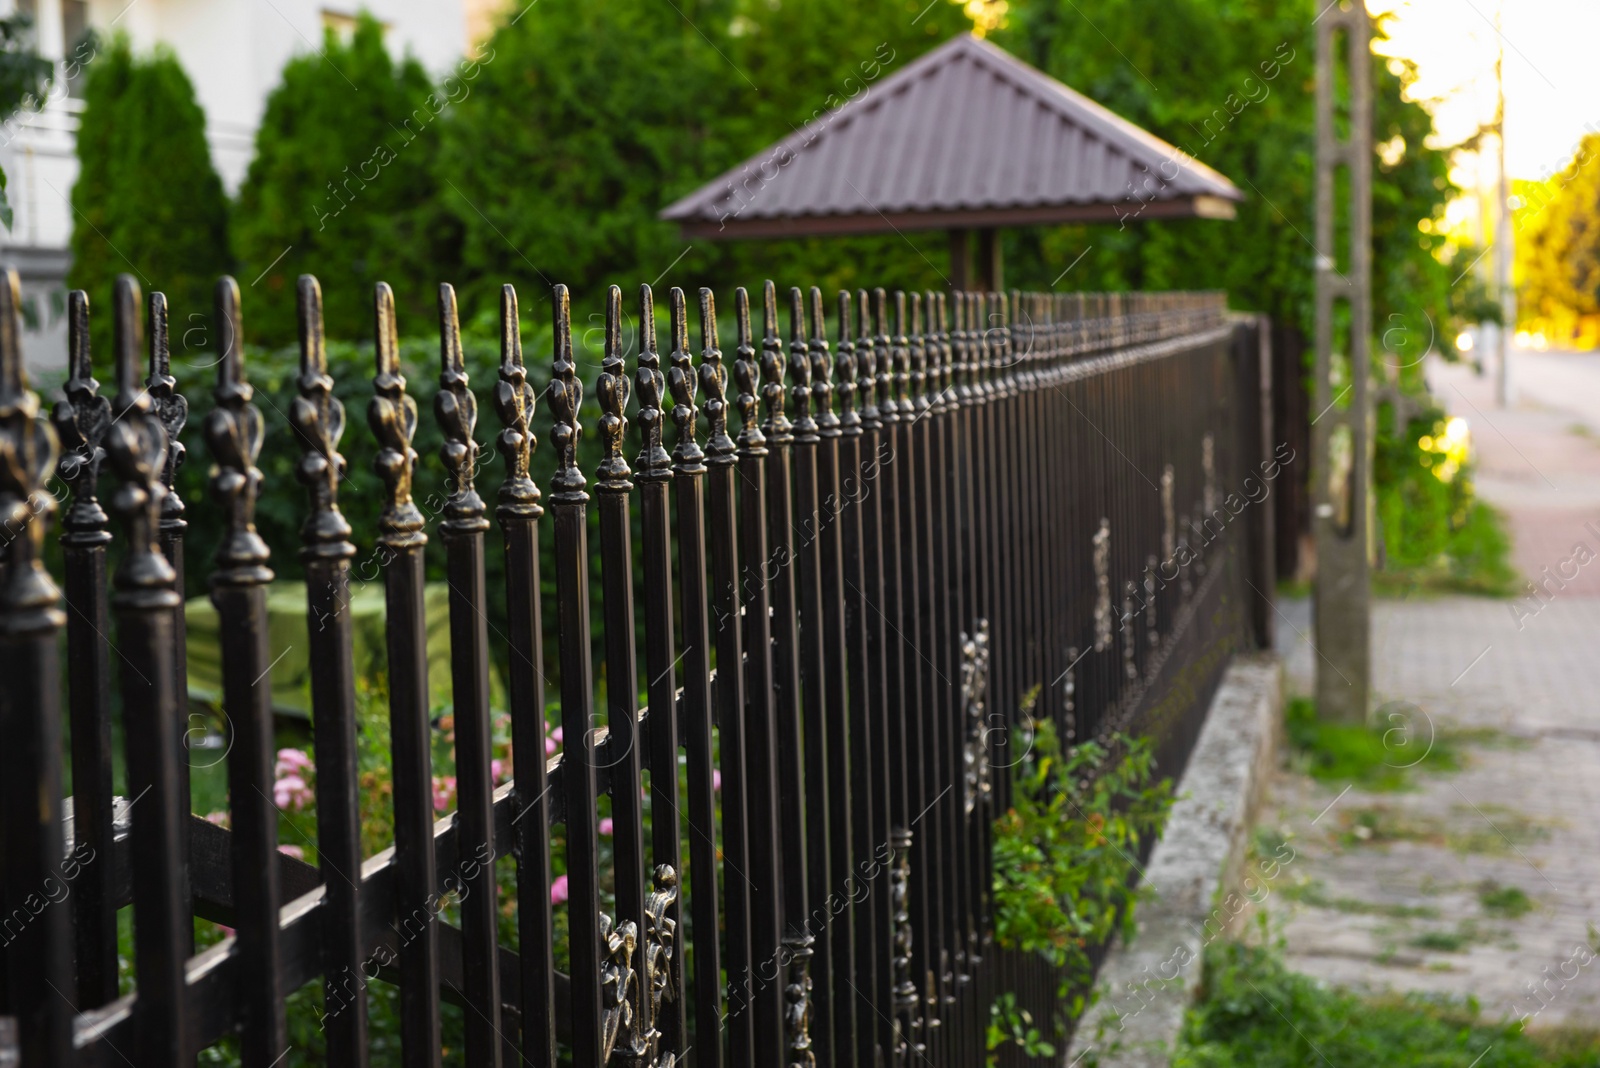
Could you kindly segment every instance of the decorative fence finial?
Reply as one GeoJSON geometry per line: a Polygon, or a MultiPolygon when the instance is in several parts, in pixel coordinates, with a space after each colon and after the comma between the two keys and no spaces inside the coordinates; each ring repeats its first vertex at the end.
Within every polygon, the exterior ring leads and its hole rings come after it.
{"type": "Polygon", "coordinates": [[[210,476],[212,495],[228,514],[227,532],[218,548],[213,584],[223,586],[254,586],[272,582],[273,572],[267,565],[271,552],[254,527],[256,497],[262,476],[255,463],[262,445],[263,425],[259,409],[252,403],[253,391],[245,376],[239,288],[231,276],[221,278],[214,292],[218,335],[224,342],[224,353],[217,366],[214,406],[204,423],[205,436],[215,459],[210,476]]]}
{"type": "Polygon", "coordinates": [[[826,335],[822,290],[814,286],[809,289],[809,323],[808,356],[810,367],[812,397],[819,427],[825,433],[840,427],[840,420],[833,410],[832,401],[834,387],[832,381],[833,363],[826,335]]]}
{"type": "Polygon", "coordinates": [[[385,484],[386,497],[379,521],[379,543],[394,550],[425,544],[424,518],[412,499],[413,470],[417,455],[411,446],[418,420],[416,402],[406,393],[406,382],[400,367],[393,291],[387,283],[378,282],[374,292],[376,374],[373,382],[374,394],[368,408],[368,422],[380,446],[373,465],[385,484]]]}
{"type": "Polygon", "coordinates": [[[446,537],[483,531],[489,527],[485,504],[474,486],[479,446],[473,437],[477,418],[477,400],[471,391],[461,344],[456,295],[453,286],[447,283],[439,287],[440,344],[441,368],[439,380],[440,388],[434,399],[435,414],[445,438],[439,455],[448,474],[449,496],[446,503],[441,531],[446,537]]]}
{"type": "Polygon", "coordinates": [[[851,325],[852,313],[852,298],[848,290],[841,289],[837,294],[838,314],[838,333],[837,362],[834,389],[839,397],[841,410],[839,420],[844,427],[852,428],[861,426],[861,417],[855,406],[857,366],[856,347],[851,325]]]}
{"type": "Polygon", "coordinates": [[[785,444],[792,440],[793,425],[785,412],[786,387],[785,382],[786,361],[783,346],[778,334],[778,313],[775,285],[770,279],[764,283],[763,298],[764,332],[762,344],[762,397],[765,414],[765,431],[773,445],[785,444]]]}
{"type": "Polygon", "coordinates": [[[506,475],[498,491],[497,516],[502,519],[520,518],[535,519],[541,517],[540,492],[530,476],[531,456],[538,443],[528,424],[535,408],[536,394],[527,381],[520,338],[520,326],[517,296],[513,285],[505,284],[501,293],[501,359],[494,400],[503,428],[495,441],[506,467],[506,475]]]}
{"type": "Polygon", "coordinates": [[[44,535],[56,500],[43,489],[57,462],[58,444],[55,431],[40,414],[38,396],[28,389],[21,349],[21,312],[20,281],[16,272],[8,268],[0,279],[0,526],[8,540],[5,548],[6,574],[0,590],[0,626],[7,635],[18,636],[61,627],[66,619],[58,605],[60,592],[41,563],[44,535]]]}
{"type": "Polygon", "coordinates": [[[907,295],[909,306],[909,336],[907,340],[907,361],[911,402],[914,408],[920,412],[926,410],[929,404],[926,392],[928,359],[926,335],[921,294],[914,292],[907,295]]]}
{"type": "Polygon", "coordinates": [[[658,351],[653,294],[650,285],[640,285],[640,350],[636,380],[639,402],[637,420],[640,429],[641,447],[636,461],[641,481],[660,482],[669,481],[672,477],[671,457],[663,447],[665,379],[660,369],[660,355],[658,351]]]}
{"type": "Polygon", "coordinates": [[[734,376],[739,391],[737,400],[741,421],[738,443],[739,447],[751,455],[762,455],[765,451],[766,439],[759,425],[759,408],[761,369],[753,339],[748,293],[742,286],[735,290],[735,308],[737,340],[734,376]]]}
{"type": "Polygon", "coordinates": [[[892,340],[893,381],[895,388],[895,402],[898,411],[909,414],[914,408],[911,395],[911,363],[910,340],[907,334],[907,301],[905,291],[897,290],[894,295],[894,336],[892,340]]]}
{"type": "Polygon", "coordinates": [[[792,287],[790,293],[790,312],[789,371],[792,381],[790,392],[795,411],[794,428],[798,442],[817,440],[818,422],[813,418],[811,407],[812,389],[812,368],[806,336],[805,312],[803,292],[797,287],[792,287]]]}
{"type": "Polygon", "coordinates": [[[700,383],[706,394],[704,410],[708,421],[708,435],[706,453],[709,463],[725,465],[733,463],[736,450],[735,442],[728,434],[728,403],[726,395],[727,374],[723,366],[717,329],[714,293],[710,288],[701,288],[700,293],[700,327],[702,347],[699,371],[700,383]]]}
{"type": "Polygon", "coordinates": [[[703,470],[704,453],[695,439],[697,417],[696,396],[697,387],[689,344],[685,296],[680,288],[674,287],[670,290],[672,350],[669,357],[671,365],[667,378],[668,386],[675,401],[672,416],[677,429],[677,442],[672,454],[676,472],[692,474],[703,470]]]}
{"type": "Polygon", "coordinates": [[[552,479],[553,502],[582,503],[587,501],[586,481],[577,463],[577,446],[582,430],[578,415],[582,400],[582,385],[577,376],[572,346],[569,291],[564,284],[556,284],[552,290],[554,333],[553,376],[549,387],[550,405],[553,421],[551,439],[557,455],[557,469],[552,479]]]}
{"type": "Polygon", "coordinates": [[[875,428],[880,425],[880,414],[877,403],[876,387],[878,355],[873,334],[870,295],[864,288],[856,292],[859,315],[856,354],[858,371],[857,394],[864,426],[875,428]]]}
{"type": "Polygon", "coordinates": [[[603,458],[598,469],[597,489],[625,493],[632,488],[630,468],[622,452],[627,423],[625,413],[629,392],[621,341],[621,290],[614,285],[608,288],[604,354],[601,373],[597,383],[597,394],[602,413],[598,426],[603,452],[603,458]]]}
{"type": "Polygon", "coordinates": [[[307,274],[299,276],[297,294],[300,354],[299,394],[291,406],[290,418],[301,440],[303,452],[296,469],[297,478],[310,489],[312,508],[301,529],[303,543],[302,560],[352,558],[356,549],[350,541],[351,527],[338,508],[337,491],[347,463],[337,450],[345,427],[345,411],[342,403],[333,395],[333,379],[328,375],[320,285],[314,276],[307,274]]]}
{"type": "Polygon", "coordinates": [[[119,603],[135,607],[154,607],[169,601],[175,608],[178,597],[170,590],[177,576],[161,552],[157,540],[165,487],[159,482],[169,446],[148,390],[140,385],[138,374],[142,343],[138,321],[139,286],[132,276],[125,274],[115,280],[113,303],[113,349],[118,390],[115,402],[117,417],[108,431],[106,442],[109,459],[123,483],[111,501],[124,522],[128,537],[128,551],[116,576],[119,603]]]}
{"type": "Polygon", "coordinates": [[[89,294],[75,289],[67,294],[69,375],[64,387],[66,399],[55,404],[51,417],[62,447],[56,471],[71,491],[71,504],[63,518],[62,544],[84,547],[109,543],[108,517],[96,495],[96,485],[105,456],[104,439],[111,422],[110,400],[98,394],[99,385],[92,375],[89,324],[89,294]]]}
{"type": "Polygon", "coordinates": [[[167,491],[163,497],[161,526],[164,533],[181,533],[187,525],[183,518],[186,508],[175,487],[176,474],[186,460],[186,447],[180,439],[188,419],[188,400],[176,390],[177,382],[171,373],[167,299],[164,293],[154,292],[148,298],[149,354],[149,372],[145,386],[152,401],[152,410],[165,432],[167,445],[166,458],[160,478],[167,491]]]}

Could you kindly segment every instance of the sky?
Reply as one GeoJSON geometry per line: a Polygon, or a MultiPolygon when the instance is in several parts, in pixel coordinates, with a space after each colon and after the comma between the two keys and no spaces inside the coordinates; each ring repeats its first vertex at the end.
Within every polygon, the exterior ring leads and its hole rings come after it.
{"type": "MultiPolygon", "coordinates": [[[[1504,46],[1507,169],[1513,178],[1540,179],[1558,171],[1571,158],[1587,125],[1600,133],[1600,0],[1367,0],[1371,13],[1393,12],[1386,52],[1416,60],[1420,76],[1413,95],[1441,98],[1433,110],[1442,143],[1461,141],[1493,118],[1495,102],[1494,61],[1502,39],[1504,46]],[[1498,40],[1494,26],[1497,11],[1502,21],[1498,40]]],[[[1456,177],[1471,187],[1471,169],[1456,177]]]]}

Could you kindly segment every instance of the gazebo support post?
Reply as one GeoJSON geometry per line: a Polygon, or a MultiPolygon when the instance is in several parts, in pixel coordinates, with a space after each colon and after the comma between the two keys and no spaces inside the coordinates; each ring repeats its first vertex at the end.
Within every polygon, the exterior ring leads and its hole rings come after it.
{"type": "Polygon", "coordinates": [[[958,228],[949,229],[950,271],[950,286],[955,292],[972,290],[971,251],[970,230],[958,228]]]}
{"type": "Polygon", "coordinates": [[[994,228],[983,228],[978,231],[978,244],[977,253],[979,290],[986,292],[1000,292],[1004,291],[1002,252],[997,232],[994,228]]]}

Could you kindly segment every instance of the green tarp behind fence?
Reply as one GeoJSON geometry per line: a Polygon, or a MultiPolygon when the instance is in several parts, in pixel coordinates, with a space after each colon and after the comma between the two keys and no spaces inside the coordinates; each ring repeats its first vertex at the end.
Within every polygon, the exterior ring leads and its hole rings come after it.
{"type": "MultiPolygon", "coordinates": [[[[308,719],[311,715],[310,682],[310,648],[322,633],[316,620],[308,622],[304,582],[273,582],[268,591],[268,622],[271,691],[274,713],[308,719]]],[[[365,583],[352,590],[349,607],[359,708],[365,713],[373,702],[362,699],[369,693],[386,693],[385,595],[382,583],[365,583]]],[[[188,690],[191,701],[215,709],[220,707],[221,675],[218,615],[207,595],[190,599],[185,606],[188,635],[188,690]]],[[[431,709],[436,712],[452,705],[447,585],[443,583],[428,583],[425,592],[426,645],[431,709]]],[[[497,673],[491,670],[491,706],[507,708],[505,689],[497,673]]]]}

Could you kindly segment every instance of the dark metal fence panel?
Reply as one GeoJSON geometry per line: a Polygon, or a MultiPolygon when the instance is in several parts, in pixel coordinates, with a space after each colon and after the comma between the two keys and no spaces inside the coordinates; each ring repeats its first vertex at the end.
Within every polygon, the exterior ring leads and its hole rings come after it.
{"type": "Polygon", "coordinates": [[[553,551],[541,558],[545,498],[531,476],[537,401],[522,356],[516,292],[502,289],[496,447],[505,465],[495,504],[506,585],[502,619],[487,591],[488,509],[478,491],[477,397],[467,373],[453,289],[441,286],[438,418],[448,488],[439,530],[448,585],[456,811],[436,820],[425,592],[426,520],[412,496],[417,409],[401,374],[393,294],[375,291],[376,375],[368,418],[385,493],[375,534],[385,590],[394,846],[364,858],[350,563],[362,538],[339,510],[344,422],[323,341],[320,285],[308,275],[299,286],[300,369],[290,418],[308,502],[302,533],[317,779],[317,867],[278,853],[266,608],[269,551],[252,524],[265,426],[248,383],[237,286],[219,284],[217,388],[206,421],[213,503],[227,518],[211,592],[221,617],[231,828],[190,816],[183,740],[182,505],[169,490],[188,407],[169,371],[164,297],[150,296],[147,381],[137,284],[120,278],[112,300],[118,397],[108,404],[89,373],[87,295],[71,296],[71,377],[53,418],[68,451],[61,460],[20,373],[15,299],[0,309],[0,493],[8,537],[0,600],[5,748],[1,1058],[16,1044],[26,1065],[181,1064],[232,1031],[247,1064],[268,1065],[287,1052],[286,993],[318,982],[328,1063],[365,1065],[371,1045],[368,983],[398,982],[403,1063],[442,1063],[441,999],[461,1005],[466,1063],[873,1067],[979,1064],[994,997],[1009,992],[1041,1021],[1063,1011],[1059,970],[994,943],[990,833],[1034,724],[1052,719],[1068,744],[1127,731],[1154,736],[1163,770],[1181,770],[1228,653],[1260,640],[1274,538],[1265,513],[1240,519],[1236,501],[1266,475],[1271,439],[1261,320],[1225,322],[1218,294],[839,293],[832,337],[822,290],[791,289],[787,344],[773,284],[763,287],[763,338],[754,337],[746,291],[735,292],[732,384],[719,346],[714,294],[701,290],[696,350],[683,291],[670,292],[670,354],[663,374],[650,287],[640,287],[640,342],[630,383],[620,289],[609,289],[598,391],[598,466],[587,472],[578,446],[583,397],[566,289],[555,286],[549,409],[553,551]],[[71,493],[61,535],[66,607],[39,563],[52,473],[71,493]],[[563,753],[547,761],[544,611],[555,611],[563,753]],[[497,788],[492,766],[496,664],[508,678],[514,780],[497,788]],[[117,997],[117,912],[133,908],[135,994],[117,997]],[[113,695],[124,714],[129,797],[111,796],[113,695]],[[63,715],[72,721],[72,819],[35,802],[61,799],[63,715]],[[192,917],[228,924],[233,936],[194,956],[192,917]],[[115,534],[96,497],[100,461],[114,474],[115,534]],[[623,457],[631,409],[641,445],[632,465],[623,457]],[[62,628],[72,668],[63,684],[55,648],[62,628]],[[76,903],[56,909],[49,889],[66,881],[76,903]],[[540,577],[552,567],[556,604],[547,607],[540,577]],[[494,862],[509,852],[516,874],[504,884],[494,862]],[[564,909],[551,877],[565,869],[564,909]]]}
{"type": "Polygon", "coordinates": [[[310,510],[301,531],[306,578],[308,634],[314,636],[310,648],[314,741],[318,769],[317,850],[328,909],[324,1011],[328,1055],[331,1062],[362,1068],[368,1063],[368,1011],[362,967],[365,953],[360,924],[361,851],[355,681],[350,610],[350,561],[356,554],[351,527],[338,508],[338,488],[347,467],[338,449],[345,426],[345,409],[335,397],[326,357],[320,285],[308,274],[298,280],[300,372],[291,418],[303,451],[295,472],[310,494],[310,510]]]}
{"type": "Polygon", "coordinates": [[[68,660],[80,669],[69,674],[68,697],[71,724],[74,837],[72,856],[91,862],[79,878],[73,916],[79,1004],[89,1009],[107,1003],[117,994],[116,904],[110,883],[111,865],[92,863],[93,858],[109,855],[114,837],[111,690],[112,675],[106,549],[111,540],[108,517],[97,498],[97,485],[106,454],[103,444],[112,419],[110,400],[100,395],[91,368],[88,295],[79,289],[68,294],[68,375],[64,400],[55,406],[53,420],[62,445],[56,472],[71,492],[71,502],[61,522],[68,660]]]}

